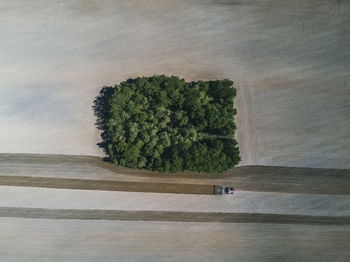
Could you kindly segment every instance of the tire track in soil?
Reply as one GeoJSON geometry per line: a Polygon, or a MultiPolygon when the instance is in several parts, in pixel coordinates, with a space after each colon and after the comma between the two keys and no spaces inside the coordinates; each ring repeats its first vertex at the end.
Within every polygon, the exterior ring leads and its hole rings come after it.
{"type": "Polygon", "coordinates": [[[237,90],[238,98],[236,108],[237,112],[236,117],[238,121],[237,126],[241,144],[240,145],[241,150],[239,150],[243,153],[241,156],[243,165],[256,164],[256,152],[257,148],[256,129],[254,119],[253,101],[253,95],[249,89],[246,81],[238,81],[234,83],[237,85],[237,90]]]}
{"type": "Polygon", "coordinates": [[[250,198],[246,196],[237,195],[238,199],[240,199],[243,201],[236,203],[238,202],[230,201],[231,200],[227,199],[228,206],[233,209],[234,209],[240,206],[244,206],[245,211],[246,210],[249,209],[250,211],[248,212],[258,213],[259,211],[259,209],[256,203],[250,198]],[[245,204],[248,203],[248,206],[245,204]]]}
{"type": "MultiPolygon", "coordinates": [[[[215,72],[211,72],[210,68],[212,67],[212,62],[205,56],[200,57],[201,61],[199,62],[196,58],[191,55],[185,55],[184,59],[188,66],[197,69],[197,68],[202,71],[189,74],[199,80],[211,80],[223,78],[227,78],[222,74],[215,72]],[[202,70],[204,64],[204,68],[208,68],[208,70],[202,70]]],[[[184,22],[180,14],[186,10],[183,0],[171,0],[169,3],[169,8],[171,13],[176,20],[180,23],[184,22]]],[[[199,23],[195,23],[194,26],[195,32],[200,34],[202,32],[198,26],[198,24],[202,24],[202,19],[199,23]]],[[[186,50],[186,45],[180,42],[182,48],[186,50]]],[[[167,69],[171,68],[167,63],[167,69]]],[[[209,20],[206,15],[204,19],[209,20]]]]}
{"type": "MultiPolygon", "coordinates": [[[[171,12],[174,17],[178,22],[183,23],[184,21],[181,16],[181,13],[185,12],[186,8],[183,0],[171,0],[169,3],[170,8],[171,12]]],[[[201,24],[203,21],[208,19],[206,15],[205,18],[206,19],[201,20],[197,23],[191,24],[194,26],[195,30],[197,33],[201,33],[202,31],[199,29],[198,24],[201,24]]],[[[209,64],[209,60],[205,61],[209,64]]],[[[186,59],[187,61],[187,58],[186,59]]]]}
{"type": "Polygon", "coordinates": [[[326,208],[330,206],[330,199],[328,198],[326,199],[324,199],[318,202],[317,203],[314,207],[309,210],[309,213],[314,214],[318,213],[327,212],[323,210],[327,209],[326,208]]]}
{"type": "Polygon", "coordinates": [[[234,84],[237,91],[237,95],[235,99],[234,100],[235,110],[236,108],[235,122],[237,129],[235,135],[237,141],[239,146],[240,152],[241,161],[240,164],[246,164],[246,153],[245,155],[246,150],[244,146],[243,139],[243,134],[242,129],[244,129],[243,126],[243,122],[242,113],[244,109],[243,106],[242,100],[242,96],[241,91],[242,93],[241,87],[239,81],[234,81],[234,84]]]}
{"type": "Polygon", "coordinates": [[[288,24],[296,23],[300,26],[300,30],[299,32],[295,34],[287,33],[286,34],[280,33],[273,33],[268,31],[264,31],[244,30],[243,32],[249,33],[250,34],[254,34],[261,35],[267,38],[270,37],[277,39],[279,39],[285,42],[294,46],[295,44],[300,43],[307,42],[305,41],[309,40],[312,34],[312,29],[313,27],[311,22],[306,21],[303,17],[295,15],[289,15],[288,24]]]}
{"type": "Polygon", "coordinates": [[[28,0],[24,0],[24,3],[28,10],[32,11],[30,12],[42,13],[46,11],[50,11],[50,12],[56,9],[59,4],[59,2],[62,0],[44,0],[38,1],[28,0]]]}
{"type": "MultiPolygon", "coordinates": [[[[114,12],[118,13],[121,15],[131,15],[125,12],[129,11],[136,11],[138,16],[139,15],[142,16],[143,14],[141,11],[145,8],[147,0],[120,0],[118,5],[113,5],[113,7],[111,7],[111,11],[114,12]]],[[[100,1],[98,0],[94,0],[94,5],[97,6],[101,5],[100,1]]]]}
{"type": "Polygon", "coordinates": [[[142,10],[144,8],[145,4],[145,0],[122,0],[120,5],[119,5],[122,10],[124,10],[123,9],[128,11],[133,9],[138,10],[142,10]]]}
{"type": "Polygon", "coordinates": [[[195,1],[203,5],[216,5],[229,6],[240,5],[244,5],[244,3],[240,1],[234,0],[197,0],[195,1]]]}
{"type": "Polygon", "coordinates": [[[255,98],[253,92],[253,90],[251,90],[248,88],[247,81],[244,81],[243,84],[245,91],[248,95],[247,103],[249,111],[249,120],[250,120],[249,124],[251,131],[251,138],[250,138],[252,146],[252,162],[255,163],[256,163],[257,157],[256,159],[257,143],[256,131],[255,118],[255,111],[253,105],[255,100],[253,99],[255,98]]]}
{"type": "Polygon", "coordinates": [[[267,150],[263,152],[270,153],[276,155],[287,155],[301,157],[320,157],[331,158],[342,159],[344,160],[350,158],[350,155],[337,154],[327,153],[319,153],[301,152],[289,152],[277,151],[267,150]]]}
{"type": "Polygon", "coordinates": [[[206,11],[204,12],[205,18],[205,20],[210,20],[210,17],[208,16],[208,12],[207,8],[213,8],[218,7],[226,11],[230,10],[228,11],[231,13],[230,18],[231,16],[230,22],[233,22],[232,15],[232,13],[239,18],[240,21],[243,18],[241,13],[237,9],[237,7],[247,5],[244,3],[242,3],[234,1],[216,0],[217,1],[211,0],[196,0],[196,2],[203,6],[206,6],[206,11]]]}
{"type": "Polygon", "coordinates": [[[316,208],[317,209],[312,209],[308,212],[312,215],[316,214],[316,215],[320,214],[324,213],[323,214],[327,213],[329,216],[329,213],[333,214],[337,213],[336,214],[342,213],[343,214],[350,214],[350,211],[348,210],[331,210],[329,211],[325,209],[332,207],[331,206],[330,199],[329,198],[322,200],[323,201],[317,203],[316,208]]]}
{"type": "MultiPolygon", "coordinates": [[[[303,17],[295,15],[290,15],[290,18],[294,18],[292,19],[297,22],[300,25],[301,29],[300,37],[296,37],[294,40],[296,41],[300,41],[300,42],[309,40],[312,34],[312,24],[311,22],[307,22],[303,17]]],[[[293,40],[294,39],[292,37],[291,40],[293,40]]]]}
{"type": "Polygon", "coordinates": [[[342,5],[340,0],[328,0],[328,4],[330,8],[330,12],[329,17],[334,19],[341,15],[342,11],[342,5]]]}
{"type": "Polygon", "coordinates": [[[281,198],[275,199],[277,200],[273,199],[272,201],[269,201],[265,208],[266,209],[262,209],[263,212],[272,211],[276,210],[276,209],[295,212],[295,211],[299,210],[300,206],[300,202],[297,198],[295,194],[289,194],[281,198]],[[285,209],[282,208],[286,206],[288,207],[285,209]],[[292,204],[292,205],[289,204],[293,203],[292,204]],[[290,207],[287,206],[290,205],[290,207]]]}
{"type": "MultiPolygon", "coordinates": [[[[259,31],[243,29],[242,33],[245,32],[251,34],[256,34],[274,38],[282,40],[287,42],[291,44],[295,44],[295,42],[300,42],[305,41],[309,39],[312,33],[312,23],[305,20],[305,18],[300,15],[295,15],[291,14],[284,16],[288,19],[283,21],[288,25],[297,22],[300,26],[300,33],[292,34],[288,32],[286,34],[280,33],[275,33],[267,31],[259,31]]],[[[237,6],[255,6],[261,9],[262,11],[267,12],[271,9],[271,6],[265,4],[260,1],[254,2],[249,1],[247,2],[243,1],[217,0],[197,0],[197,2],[203,5],[210,6],[223,6],[226,8],[237,6]]],[[[332,4],[332,9],[336,10],[334,16],[338,16],[341,9],[341,5],[339,4],[339,0],[329,0],[332,4]]],[[[238,12],[237,8],[231,8],[235,13],[237,15],[242,18],[241,12],[238,12]]]]}
{"type": "Polygon", "coordinates": [[[259,209],[257,205],[254,201],[247,197],[244,197],[244,199],[248,200],[248,201],[253,208],[251,208],[255,211],[253,212],[258,212],[259,210],[259,209]]]}

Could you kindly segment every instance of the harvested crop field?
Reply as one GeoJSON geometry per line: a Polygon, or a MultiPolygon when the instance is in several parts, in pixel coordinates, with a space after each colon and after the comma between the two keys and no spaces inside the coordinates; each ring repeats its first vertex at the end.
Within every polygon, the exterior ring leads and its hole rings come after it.
{"type": "Polygon", "coordinates": [[[107,261],[194,261],[240,261],[244,262],[295,261],[324,261],[347,262],[349,255],[350,226],[268,224],[226,223],[213,223],[171,222],[167,221],[157,222],[89,220],[70,220],[11,218],[0,218],[0,255],[3,261],[20,261],[24,259],[28,261],[74,261],[78,262],[107,261]]]}
{"type": "Polygon", "coordinates": [[[258,262],[283,261],[348,262],[350,255],[350,51],[350,0],[166,0],[13,0],[0,3],[0,262],[24,261],[227,261],[258,262]],[[188,81],[199,80],[232,79],[237,89],[235,101],[237,134],[242,159],[240,166],[214,176],[188,172],[177,174],[162,174],[118,167],[102,161],[103,153],[96,145],[100,140],[92,107],[94,98],[102,87],[111,86],[130,77],[150,76],[155,74],[176,75],[188,81]],[[214,184],[235,187],[235,195],[229,197],[210,195],[214,184]]]}
{"type": "Polygon", "coordinates": [[[313,194],[331,194],[350,195],[350,169],[332,169],[300,168],[265,166],[243,166],[234,168],[222,174],[212,175],[187,172],[174,174],[150,172],[150,171],[125,168],[106,163],[99,157],[55,155],[11,154],[0,154],[0,185],[17,186],[44,186],[58,188],[108,190],[108,188],[116,190],[118,186],[118,181],[125,182],[169,183],[199,185],[232,185],[238,190],[265,192],[300,193],[313,194]]]}
{"type": "Polygon", "coordinates": [[[286,261],[329,261],[346,261],[349,254],[350,199],[349,192],[350,170],[251,166],[238,167],[217,176],[191,173],[175,174],[161,174],[112,166],[96,157],[53,155],[0,154],[0,261],[30,260],[46,261],[49,256],[59,261],[107,261],[119,259],[125,261],[163,261],[168,259],[178,261],[232,261],[232,255],[242,261],[272,261],[276,259],[286,261]],[[232,185],[237,189],[232,197],[212,195],[213,184],[232,185]]]}
{"type": "MultiPolygon", "coordinates": [[[[73,213],[78,210],[102,211],[96,216],[100,219],[108,219],[110,211],[145,211],[174,212],[173,217],[181,217],[180,212],[203,213],[199,217],[217,213],[223,213],[224,215],[241,213],[255,214],[256,221],[260,221],[259,214],[281,215],[280,223],[289,221],[285,215],[298,216],[310,216],[304,220],[314,224],[321,221],[320,216],[327,220],[331,223],[337,224],[337,220],[343,220],[345,224],[350,224],[350,196],[319,194],[299,194],[243,191],[236,191],[234,197],[189,194],[184,190],[182,194],[139,192],[126,192],[95,190],[54,189],[29,187],[0,186],[0,204],[1,216],[17,216],[15,211],[10,208],[19,209],[21,216],[26,217],[26,211],[31,218],[31,208],[38,209],[33,211],[36,216],[45,218],[45,213],[39,210],[57,210],[59,214],[64,212],[73,213]]],[[[277,222],[272,218],[268,217],[261,220],[273,223],[277,222]]],[[[84,219],[84,213],[76,218],[84,219]]],[[[154,215],[153,217],[156,221],[160,216],[154,215]]],[[[87,219],[90,213],[85,213],[87,219]]],[[[179,183],[179,188],[183,188],[179,183]]],[[[245,221],[241,219],[236,221],[245,221]]]]}
{"type": "Polygon", "coordinates": [[[295,1],[266,0],[260,1],[175,0],[169,1],[152,0],[132,1],[123,0],[115,1],[108,0],[68,1],[47,0],[43,1],[17,0],[0,2],[0,47],[2,51],[0,65],[0,136],[1,152],[74,154],[81,155],[103,155],[96,145],[99,140],[99,135],[94,125],[95,121],[91,107],[94,99],[101,87],[136,76],[158,74],[177,75],[188,80],[229,78],[235,81],[238,92],[236,103],[237,113],[236,121],[238,129],[237,136],[242,155],[241,165],[266,165],[325,168],[350,168],[350,97],[349,78],[350,52],[350,3],[346,1],[325,0],[295,1]]]}

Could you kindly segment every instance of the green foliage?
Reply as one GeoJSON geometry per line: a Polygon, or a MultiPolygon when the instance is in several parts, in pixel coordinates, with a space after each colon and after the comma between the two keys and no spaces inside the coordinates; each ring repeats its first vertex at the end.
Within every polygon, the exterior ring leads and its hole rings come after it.
{"type": "Polygon", "coordinates": [[[240,160],[239,151],[234,135],[236,127],[234,121],[235,110],[233,100],[237,91],[232,87],[233,82],[229,80],[187,82],[175,76],[168,77],[161,75],[149,77],[140,77],[123,82],[113,87],[105,87],[100,91],[100,95],[95,99],[93,108],[97,117],[96,126],[103,131],[101,135],[103,142],[99,143],[109,157],[110,161],[118,165],[134,168],[145,168],[165,172],[176,172],[188,170],[211,173],[222,172],[238,164],[240,160]]]}

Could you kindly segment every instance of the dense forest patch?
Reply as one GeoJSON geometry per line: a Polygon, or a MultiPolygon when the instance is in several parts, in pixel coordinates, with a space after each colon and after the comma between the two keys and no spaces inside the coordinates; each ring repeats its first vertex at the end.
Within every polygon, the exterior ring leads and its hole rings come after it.
{"type": "Polygon", "coordinates": [[[222,172],[238,164],[240,160],[238,145],[234,137],[236,127],[234,123],[234,117],[236,113],[233,100],[236,94],[232,81],[226,80],[188,82],[175,76],[168,77],[162,75],[149,77],[139,77],[135,79],[129,79],[113,87],[104,87],[100,92],[99,96],[95,99],[93,108],[97,119],[96,125],[102,131],[101,136],[103,141],[97,145],[104,149],[110,161],[118,165],[133,168],[145,168],[151,170],[163,172],[177,172],[187,170],[210,173],[222,172]]]}

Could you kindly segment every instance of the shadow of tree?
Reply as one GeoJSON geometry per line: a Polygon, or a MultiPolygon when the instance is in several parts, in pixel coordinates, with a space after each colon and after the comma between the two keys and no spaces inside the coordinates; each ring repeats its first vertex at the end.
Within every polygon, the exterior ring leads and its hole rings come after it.
{"type": "MultiPolygon", "coordinates": [[[[101,136],[101,137],[103,141],[97,144],[100,148],[103,148],[105,153],[107,154],[107,145],[108,145],[110,141],[111,135],[107,130],[106,125],[107,122],[110,117],[110,111],[111,107],[109,101],[111,97],[114,92],[114,88],[109,86],[104,86],[100,91],[99,95],[95,97],[92,108],[93,108],[95,116],[97,117],[95,124],[96,125],[98,129],[102,131],[101,136]]],[[[110,161],[109,157],[104,157],[104,161],[110,162],[110,161]]]]}

